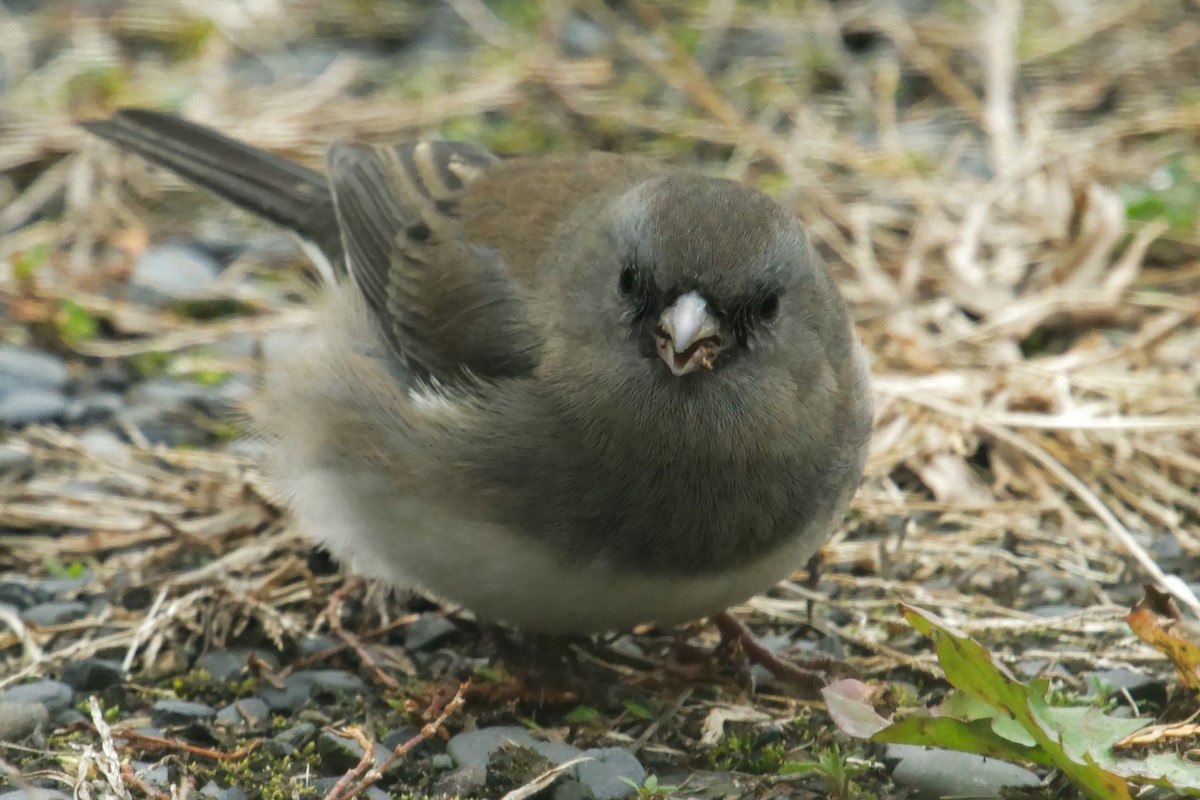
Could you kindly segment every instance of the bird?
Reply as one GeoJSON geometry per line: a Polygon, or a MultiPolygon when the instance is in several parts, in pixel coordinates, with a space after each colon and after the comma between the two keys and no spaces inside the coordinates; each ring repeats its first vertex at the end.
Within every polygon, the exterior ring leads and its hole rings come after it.
{"type": "Polygon", "coordinates": [[[596,151],[500,156],[468,143],[428,140],[381,146],[338,140],[328,148],[324,171],[310,168],[167,112],[128,108],[80,124],[88,131],[295,233],[323,276],[318,321],[303,345],[267,368],[253,424],[265,443],[264,472],[307,534],[353,571],[533,633],[586,634],[629,630],[645,622],[671,626],[717,615],[776,584],[809,560],[840,523],[863,475],[873,418],[868,359],[832,274],[796,216],[771,198],[741,183],[635,156],[596,151]]]}

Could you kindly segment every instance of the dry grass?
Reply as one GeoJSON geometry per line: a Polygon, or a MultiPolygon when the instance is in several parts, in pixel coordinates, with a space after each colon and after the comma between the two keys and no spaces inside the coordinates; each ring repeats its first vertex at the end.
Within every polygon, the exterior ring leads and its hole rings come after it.
{"type": "MultiPolygon", "coordinates": [[[[793,583],[750,603],[755,621],[801,621],[811,598],[818,600],[818,625],[853,645],[852,664],[866,674],[932,667],[931,657],[891,644],[897,599],[934,607],[953,623],[1004,647],[1032,629],[1056,638],[1024,656],[1089,665],[1162,662],[1124,630],[1120,609],[1139,582],[1155,582],[1198,615],[1195,585],[1160,570],[1148,547],[1171,537],[1193,565],[1200,552],[1200,249],[1193,201],[1190,222],[1131,221],[1129,205],[1152,195],[1174,164],[1196,185],[1200,35],[1194,4],[1115,0],[1111,3],[1029,2],[929,3],[927,12],[906,18],[866,3],[628,3],[620,14],[597,0],[577,0],[534,15],[509,2],[496,14],[478,0],[447,0],[471,28],[471,50],[407,76],[381,79],[381,62],[352,47],[310,78],[277,71],[265,85],[237,79],[246,61],[329,28],[364,41],[354,22],[314,3],[195,4],[164,18],[150,2],[131,2],[106,19],[71,13],[0,20],[0,46],[8,76],[0,145],[0,230],[21,224],[0,241],[0,299],[25,326],[5,323],[9,337],[37,328],[62,296],[109,322],[116,335],[75,343],[77,353],[103,358],[192,348],[231,333],[296,326],[306,312],[246,298],[255,313],[220,323],[200,323],[106,299],[100,289],[146,241],[182,224],[129,199],[131,193],[171,201],[183,186],[86,138],[70,121],[121,103],[170,104],[235,135],[315,164],[335,136],[383,140],[446,133],[481,136],[487,144],[541,147],[605,146],[655,153],[760,185],[794,207],[833,264],[874,362],[879,415],[867,477],[848,522],[825,549],[828,576],[817,593],[793,583]],[[1080,614],[1050,620],[1030,614],[1024,588],[1035,575],[1070,588],[1080,614]],[[3,262],[44,242],[55,247],[51,263],[31,282],[4,275],[3,262]],[[589,15],[601,44],[587,56],[568,56],[566,24],[572,7],[589,15]],[[790,46],[722,63],[723,45],[749,34],[790,46]],[[866,56],[842,48],[838,30],[880,43],[866,56]]],[[[224,641],[251,623],[282,640],[321,623],[318,612],[333,582],[310,575],[296,531],[258,491],[252,464],[227,455],[132,446],[118,458],[98,458],[68,432],[31,429],[8,437],[34,454],[38,468],[31,480],[0,486],[0,550],[19,569],[37,572],[48,561],[95,560],[97,581],[155,588],[149,610],[98,620],[31,632],[8,618],[0,642],[10,667],[0,687],[102,645],[125,647],[127,663],[150,671],[172,669],[197,641],[224,641]],[[64,484],[94,481],[94,493],[62,500],[64,484]],[[183,552],[202,567],[163,576],[183,552]]],[[[397,38],[415,21],[398,14],[387,23],[397,38]]]]}

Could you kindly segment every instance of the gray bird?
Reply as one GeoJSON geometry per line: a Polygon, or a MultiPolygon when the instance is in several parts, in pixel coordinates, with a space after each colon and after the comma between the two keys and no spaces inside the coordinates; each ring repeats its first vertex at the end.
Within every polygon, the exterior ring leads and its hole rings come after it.
{"type": "Polygon", "coordinates": [[[542,632],[601,632],[650,621],[672,624],[712,615],[768,588],[808,560],[841,518],[862,475],[873,414],[866,360],[832,278],[795,217],[765,195],[737,183],[673,169],[639,158],[595,153],[502,159],[466,143],[430,142],[384,147],[334,143],[325,175],[171,115],[131,108],[85,128],[298,233],[328,279],[324,312],[311,342],[269,370],[256,423],[269,443],[268,473],[307,532],[355,571],[465,606],[479,617],[542,632]]]}

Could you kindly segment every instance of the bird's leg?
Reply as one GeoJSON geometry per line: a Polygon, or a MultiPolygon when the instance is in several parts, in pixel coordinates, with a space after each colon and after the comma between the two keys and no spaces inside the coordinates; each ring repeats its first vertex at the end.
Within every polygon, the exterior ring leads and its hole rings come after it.
{"type": "Polygon", "coordinates": [[[807,696],[816,697],[827,682],[827,673],[819,666],[819,662],[797,663],[781,658],[770,651],[741,620],[726,610],[710,618],[721,634],[721,648],[737,647],[751,663],[759,664],[780,680],[798,687],[807,696]]]}

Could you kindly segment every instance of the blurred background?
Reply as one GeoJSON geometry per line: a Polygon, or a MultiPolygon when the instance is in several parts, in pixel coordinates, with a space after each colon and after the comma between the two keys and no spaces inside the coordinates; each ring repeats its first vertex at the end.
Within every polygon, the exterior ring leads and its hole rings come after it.
{"type": "MultiPolygon", "coordinates": [[[[1171,574],[1176,599],[1195,610],[1200,550],[1200,10],[1194,0],[707,0],[703,2],[464,0],[213,0],[209,2],[0,0],[0,558],[27,587],[48,579],[77,581],[56,631],[34,643],[0,633],[14,675],[34,674],[47,655],[74,646],[97,602],[124,608],[111,635],[140,668],[170,670],[187,663],[202,618],[207,642],[229,642],[250,628],[294,644],[334,581],[257,490],[253,444],[231,410],[251,395],[257,370],[307,323],[312,293],[301,254],[285,235],[86,135],[72,123],[130,105],[170,110],[316,167],[331,140],[465,139],[504,153],[596,149],[642,154],[751,183],[794,209],[832,265],[875,366],[878,418],[868,476],[847,522],[824,551],[825,576],[813,591],[794,584],[750,605],[755,624],[795,626],[814,596],[828,608],[819,639],[837,638],[862,668],[884,672],[904,660],[881,648],[897,596],[932,605],[1003,647],[1006,630],[1052,629],[1056,662],[1077,678],[1100,648],[1133,658],[1116,610],[1171,574]],[[175,603],[151,655],[136,632],[158,594],[175,603]]],[[[12,589],[8,600],[23,612],[64,598],[12,589]]]]}

